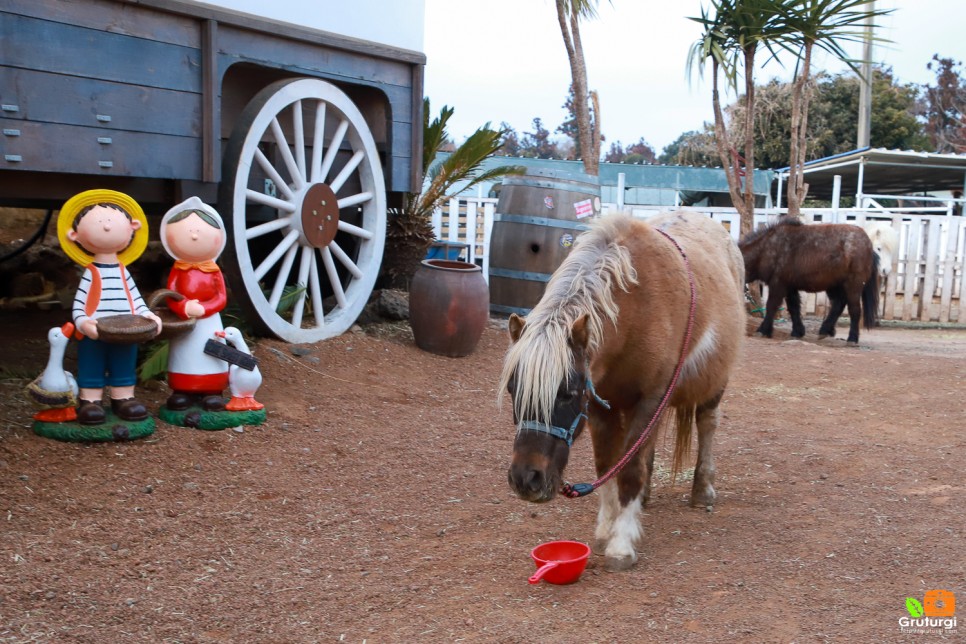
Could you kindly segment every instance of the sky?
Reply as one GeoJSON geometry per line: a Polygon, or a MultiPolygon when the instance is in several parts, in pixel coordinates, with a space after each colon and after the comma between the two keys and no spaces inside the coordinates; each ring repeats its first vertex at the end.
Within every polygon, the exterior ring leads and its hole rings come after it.
{"type": "MultiPolygon", "coordinates": [[[[533,130],[532,121],[537,116],[551,132],[566,119],[564,104],[570,83],[569,64],[557,21],[553,0],[426,0],[424,46],[427,58],[424,93],[430,99],[433,116],[445,104],[455,109],[449,124],[450,135],[457,143],[488,121],[494,127],[505,121],[520,134],[533,130]]],[[[713,122],[710,79],[686,76],[687,51],[701,34],[701,25],[686,18],[699,15],[706,0],[600,0],[598,19],[582,22],[581,32],[590,88],[598,91],[605,151],[617,140],[625,146],[643,137],[657,153],[684,132],[700,129],[705,121],[713,122]]],[[[876,9],[896,9],[878,22],[878,35],[893,42],[874,46],[873,59],[891,66],[899,83],[934,83],[936,74],[925,67],[934,54],[966,62],[966,0],[876,0],[876,9]]],[[[756,83],[761,84],[776,76],[788,81],[792,70],[773,63],[756,73],[756,83]]],[[[847,68],[826,58],[813,62],[813,71],[824,70],[836,73],[847,68]]],[[[849,52],[859,58],[862,46],[854,45],[849,52]]],[[[725,100],[729,103],[735,99],[732,93],[725,100]]]]}

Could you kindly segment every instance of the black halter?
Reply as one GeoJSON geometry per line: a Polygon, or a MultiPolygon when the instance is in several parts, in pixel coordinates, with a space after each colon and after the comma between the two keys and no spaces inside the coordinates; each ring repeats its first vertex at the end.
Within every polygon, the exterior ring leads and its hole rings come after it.
{"type": "Polygon", "coordinates": [[[590,374],[589,359],[585,363],[585,388],[583,404],[580,412],[575,418],[569,428],[550,424],[546,424],[531,420],[521,421],[518,427],[518,431],[527,430],[542,432],[566,441],[568,447],[572,446],[575,434],[582,420],[587,418],[587,414],[590,396],[599,404],[605,408],[610,409],[609,403],[598,395],[591,380],[590,374]]]}

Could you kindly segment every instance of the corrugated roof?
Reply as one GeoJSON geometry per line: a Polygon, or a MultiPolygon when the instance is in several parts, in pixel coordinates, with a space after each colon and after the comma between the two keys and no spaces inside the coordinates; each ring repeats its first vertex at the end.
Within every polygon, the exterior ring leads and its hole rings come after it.
{"type": "MultiPolygon", "coordinates": [[[[863,148],[812,161],[805,164],[805,180],[809,185],[808,196],[827,200],[831,197],[835,174],[842,177],[842,195],[851,195],[857,193],[860,168],[864,167],[862,174],[862,194],[905,195],[934,191],[963,190],[966,179],[966,155],[929,153],[907,150],[890,150],[882,148],[863,148]]],[[[789,168],[781,168],[775,172],[787,178],[789,168]]]]}

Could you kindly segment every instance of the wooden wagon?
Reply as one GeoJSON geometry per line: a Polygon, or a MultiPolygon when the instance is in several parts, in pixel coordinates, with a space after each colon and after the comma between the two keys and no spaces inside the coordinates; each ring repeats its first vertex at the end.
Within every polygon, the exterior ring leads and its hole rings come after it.
{"type": "Polygon", "coordinates": [[[342,333],[355,321],[371,294],[382,258],[387,208],[400,201],[402,193],[419,191],[422,148],[423,0],[352,0],[275,0],[267,4],[246,0],[4,0],[0,5],[0,168],[0,206],[56,208],[72,195],[90,188],[111,188],[132,195],[153,217],[192,194],[218,206],[229,232],[229,244],[221,261],[234,297],[254,323],[289,342],[313,342],[342,333]]]}

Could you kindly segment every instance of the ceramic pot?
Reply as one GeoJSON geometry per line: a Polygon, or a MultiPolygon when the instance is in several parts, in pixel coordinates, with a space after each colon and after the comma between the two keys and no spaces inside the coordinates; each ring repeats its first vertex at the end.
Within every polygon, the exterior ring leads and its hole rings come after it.
{"type": "Polygon", "coordinates": [[[421,349],[435,354],[452,357],[461,357],[471,354],[475,349],[487,324],[489,315],[489,291],[480,267],[472,263],[436,259],[422,261],[410,284],[410,321],[416,345],[421,349]]]}

